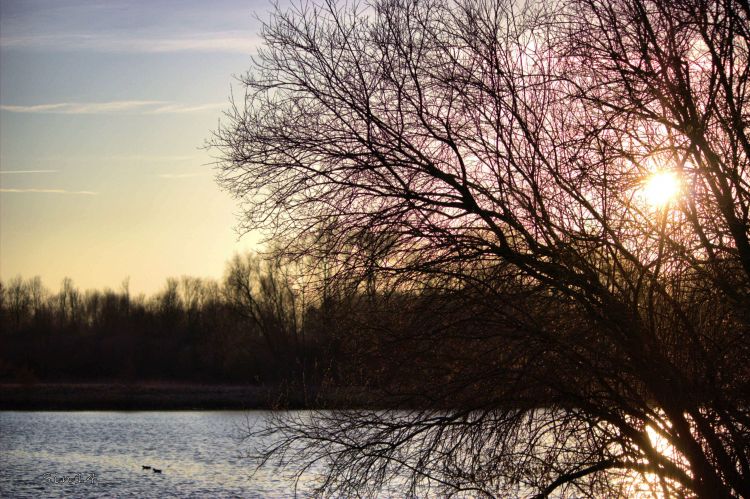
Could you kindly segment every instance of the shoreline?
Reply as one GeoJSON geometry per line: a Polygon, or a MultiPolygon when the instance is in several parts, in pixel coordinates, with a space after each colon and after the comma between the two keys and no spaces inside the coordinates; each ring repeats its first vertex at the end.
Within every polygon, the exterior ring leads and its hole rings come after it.
{"type": "Polygon", "coordinates": [[[305,390],[284,384],[272,385],[156,381],[126,382],[0,382],[0,411],[155,411],[228,410],[359,410],[402,410],[436,408],[449,409],[449,405],[434,405],[423,399],[406,398],[369,387],[360,386],[315,388],[309,387],[305,390]]]}
{"type": "Polygon", "coordinates": [[[25,410],[43,411],[88,410],[260,410],[313,408],[320,405],[320,400],[313,397],[307,398],[302,393],[292,392],[282,387],[262,385],[201,384],[195,383],[144,382],[130,384],[118,383],[0,383],[0,411],[25,410]]]}

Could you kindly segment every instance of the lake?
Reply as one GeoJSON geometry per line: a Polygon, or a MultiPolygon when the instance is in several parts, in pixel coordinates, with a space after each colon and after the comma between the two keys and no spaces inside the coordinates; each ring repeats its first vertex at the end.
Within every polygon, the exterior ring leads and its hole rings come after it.
{"type": "Polygon", "coordinates": [[[223,411],[70,412],[0,411],[0,496],[25,498],[56,497],[240,497],[286,498],[294,494],[294,484],[282,478],[278,470],[263,469],[253,474],[254,467],[243,455],[249,447],[237,437],[248,424],[261,424],[270,413],[259,411],[223,411]],[[142,468],[143,464],[161,469],[161,475],[142,468]]]}
{"type": "MultiPolygon", "coordinates": [[[[0,411],[0,497],[28,498],[51,497],[205,497],[288,498],[295,494],[294,484],[281,471],[270,466],[253,473],[254,465],[244,456],[255,442],[241,440],[240,436],[251,426],[260,427],[272,413],[264,411],[143,411],[136,412],[100,411],[91,412],[75,411],[0,411]],[[162,470],[161,475],[141,468],[145,464],[162,470]]],[[[636,498],[654,497],[647,482],[634,476],[629,478],[621,477],[624,496],[636,498]]],[[[319,467],[298,484],[297,494],[310,496],[312,473],[323,471],[319,467]]],[[[402,497],[394,490],[381,492],[380,496],[402,497]]]]}

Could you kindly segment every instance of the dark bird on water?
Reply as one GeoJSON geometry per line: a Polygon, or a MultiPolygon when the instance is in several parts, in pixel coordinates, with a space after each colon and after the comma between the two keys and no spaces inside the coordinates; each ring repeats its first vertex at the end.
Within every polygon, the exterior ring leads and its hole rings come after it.
{"type": "Polygon", "coordinates": [[[162,474],[162,470],[160,469],[153,468],[153,472],[156,473],[162,474]]]}
{"type": "Polygon", "coordinates": [[[142,469],[144,470],[148,470],[152,468],[150,467],[152,466],[142,465],[142,469]]]}

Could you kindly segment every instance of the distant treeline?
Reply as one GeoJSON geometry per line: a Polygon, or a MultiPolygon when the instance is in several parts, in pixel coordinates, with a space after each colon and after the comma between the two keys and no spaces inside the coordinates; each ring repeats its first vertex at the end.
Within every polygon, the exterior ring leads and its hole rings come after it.
{"type": "MultiPolygon", "coordinates": [[[[519,324],[530,317],[546,325],[561,315],[577,323],[579,314],[558,295],[531,289],[522,294],[457,286],[425,280],[407,285],[408,280],[376,281],[371,273],[332,276],[331,266],[323,265],[315,279],[285,263],[248,254],[231,259],[221,282],[190,277],[168,279],[162,291],[151,297],[132,296],[125,281],[118,290],[80,292],[67,278],[56,293],[45,289],[39,278],[14,278],[0,286],[0,381],[33,382],[112,382],[172,381],[194,383],[246,383],[286,387],[288,395],[312,395],[333,387],[335,397],[352,395],[354,403],[373,402],[382,405],[477,406],[496,403],[534,404],[547,394],[524,377],[528,372],[513,366],[526,365],[529,371],[542,373],[559,360],[549,357],[548,341],[534,342],[519,324]]],[[[524,286],[511,278],[498,279],[506,288],[524,286]]],[[[585,325],[581,323],[572,336],[581,335],[585,325]]]]}
{"type": "Polygon", "coordinates": [[[18,277],[0,283],[0,381],[123,381],[162,380],[200,382],[278,383],[287,381],[316,383],[330,370],[332,341],[317,321],[321,308],[304,304],[282,267],[250,254],[236,257],[228,263],[225,278],[221,281],[188,277],[168,279],[162,291],[151,297],[131,295],[127,279],[118,289],[80,291],[67,277],[56,292],[46,289],[39,277],[25,279],[18,277]]]}

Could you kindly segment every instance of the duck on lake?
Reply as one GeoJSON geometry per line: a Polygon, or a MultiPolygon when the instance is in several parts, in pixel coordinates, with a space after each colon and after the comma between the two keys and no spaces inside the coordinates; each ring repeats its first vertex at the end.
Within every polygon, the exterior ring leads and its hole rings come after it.
{"type": "Polygon", "coordinates": [[[152,466],[142,465],[142,469],[144,470],[148,470],[152,468],[150,467],[152,466]]]}
{"type": "Polygon", "coordinates": [[[162,470],[160,469],[152,468],[152,469],[154,473],[158,473],[161,474],[162,472],[162,470]]]}

